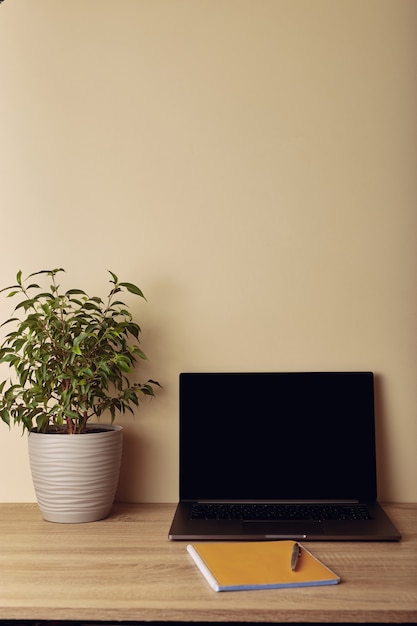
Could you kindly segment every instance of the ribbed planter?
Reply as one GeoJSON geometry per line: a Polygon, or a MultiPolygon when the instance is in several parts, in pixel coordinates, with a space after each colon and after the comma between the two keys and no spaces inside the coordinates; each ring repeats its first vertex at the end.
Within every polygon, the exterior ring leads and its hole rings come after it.
{"type": "MultiPolygon", "coordinates": [[[[64,523],[79,523],[95,521],[107,517],[112,507],[118,483],[122,451],[123,427],[116,425],[98,425],[104,432],[91,432],[76,435],[30,432],[28,437],[29,457],[33,483],[39,508],[45,521],[64,523]]],[[[91,425],[87,429],[91,430],[95,427],[91,425]]]]}

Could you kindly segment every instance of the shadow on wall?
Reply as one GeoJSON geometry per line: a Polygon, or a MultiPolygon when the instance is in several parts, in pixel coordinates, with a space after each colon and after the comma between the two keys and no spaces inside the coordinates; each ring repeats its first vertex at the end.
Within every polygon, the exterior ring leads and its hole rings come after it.
{"type": "Polygon", "coordinates": [[[391,479],[393,458],[389,456],[388,435],[386,426],[388,422],[388,417],[386,413],[386,404],[384,400],[384,381],[382,376],[375,374],[374,379],[375,411],[376,445],[377,467],[378,495],[378,499],[382,501],[393,500],[394,487],[391,479]]]}
{"type": "Polygon", "coordinates": [[[115,501],[128,502],[131,500],[132,487],[131,487],[133,481],[135,484],[134,491],[139,494],[144,492],[145,487],[147,460],[146,458],[148,446],[146,438],[140,430],[124,426],[122,463],[121,464],[118,488],[116,494],[115,501]]]}

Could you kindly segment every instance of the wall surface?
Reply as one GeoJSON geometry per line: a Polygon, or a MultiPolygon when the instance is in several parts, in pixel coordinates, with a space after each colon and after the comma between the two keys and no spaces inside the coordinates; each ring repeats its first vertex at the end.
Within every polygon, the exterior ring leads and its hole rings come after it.
{"type": "MultiPolygon", "coordinates": [[[[178,494],[178,373],[187,370],[373,370],[377,376],[379,499],[417,502],[417,244],[416,114],[417,4],[414,0],[70,0],[5,0],[0,6],[0,207],[2,218],[0,288],[12,284],[19,269],[25,273],[60,266],[66,269],[62,284],[105,296],[109,288],[107,269],[142,287],[148,302],[131,302],[142,329],[142,347],[149,356],[137,379],[156,378],[165,386],[154,402],[146,403],[134,418],[122,418],[125,429],[125,451],[118,498],[133,501],[176,501],[178,494]]],[[[0,424],[0,501],[34,501],[27,456],[26,435],[0,424]]],[[[0,322],[10,317],[12,301],[0,297],[0,322]]]]}

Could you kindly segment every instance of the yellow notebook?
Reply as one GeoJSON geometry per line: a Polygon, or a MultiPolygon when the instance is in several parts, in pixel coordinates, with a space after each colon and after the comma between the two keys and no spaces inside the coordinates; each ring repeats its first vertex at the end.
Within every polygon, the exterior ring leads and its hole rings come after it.
{"type": "Polygon", "coordinates": [[[308,551],[305,547],[290,540],[278,541],[236,542],[213,542],[188,544],[187,550],[210,585],[216,591],[229,591],[294,587],[336,584],[340,582],[340,577],[332,571],[308,551]],[[300,549],[299,555],[295,569],[291,570],[291,560],[293,548],[298,545],[300,549]]]}

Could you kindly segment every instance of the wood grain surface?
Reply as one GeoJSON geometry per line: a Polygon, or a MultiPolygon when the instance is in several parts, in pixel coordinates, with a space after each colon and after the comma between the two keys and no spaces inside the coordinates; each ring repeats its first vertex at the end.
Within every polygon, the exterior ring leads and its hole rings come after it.
{"type": "Polygon", "coordinates": [[[0,619],[8,623],[12,620],[145,621],[192,622],[389,622],[410,623],[417,622],[417,504],[387,504],[383,506],[404,536],[401,542],[304,542],[307,547],[342,578],[337,586],[216,593],[211,590],[186,551],[186,542],[169,542],[167,536],[174,509],[172,504],[115,504],[111,516],[102,521],[85,524],[55,524],[43,521],[36,504],[0,504],[0,619]]]}

